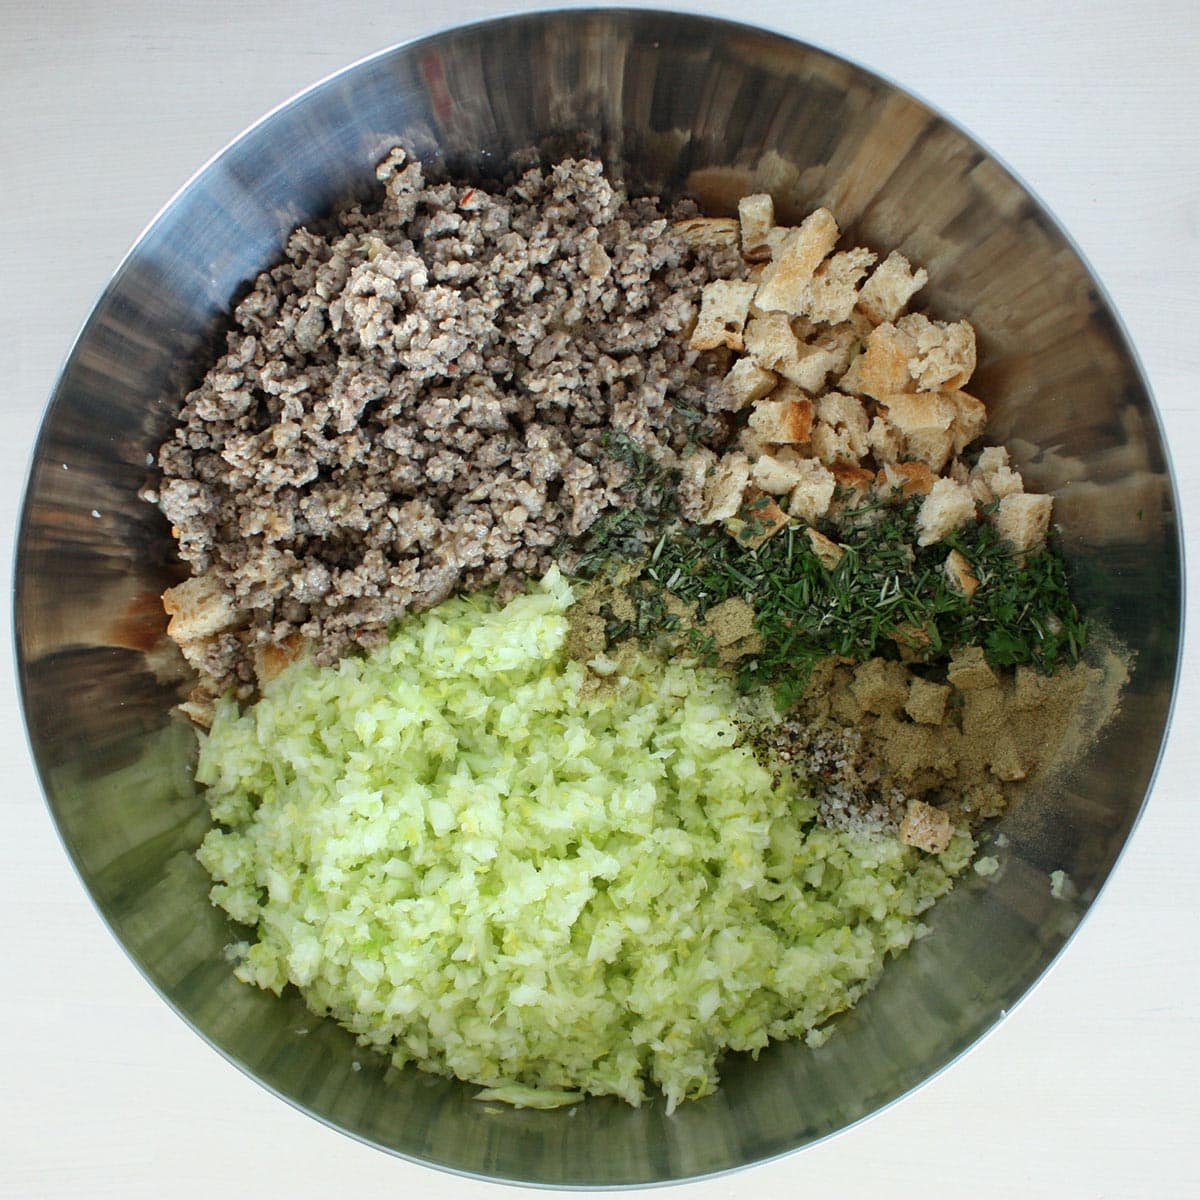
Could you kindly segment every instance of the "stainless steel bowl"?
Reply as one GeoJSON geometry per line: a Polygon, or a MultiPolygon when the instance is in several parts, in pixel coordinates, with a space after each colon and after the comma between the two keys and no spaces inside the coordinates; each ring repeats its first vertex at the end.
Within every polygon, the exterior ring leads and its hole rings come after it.
{"type": "Polygon", "coordinates": [[[34,456],[19,541],[15,622],[26,722],[51,809],[80,875],[118,939],[158,991],[214,1047],[277,1094],[333,1126],[389,1151],[460,1172],[540,1184],[607,1186],[673,1180],[731,1169],[808,1145],[878,1110],[930,1077],[994,1025],[1032,986],[1068,940],[1111,871],[1145,800],[1167,724],[1180,647],[1181,555],[1176,502],[1156,410],[1118,321],[1079,254],[1030,192],[964,132],[884,80],[808,45],[720,20],[649,12],[577,11],[513,17],[450,31],[384,52],[316,86],[251,129],[183,188],[133,249],[91,315],[60,377],[34,456]],[[940,316],[969,315],[980,331],[982,363],[974,388],[992,404],[995,434],[1014,445],[1029,480],[1057,494],[1057,515],[1087,606],[1137,654],[1119,717],[1070,777],[1039,789],[1002,825],[1010,840],[1005,870],[989,883],[971,877],[932,913],[933,934],[897,961],[822,1049],[791,1043],[726,1063],[720,1093],[666,1116],[663,1105],[590,1100],[570,1114],[506,1110],[473,1102],[470,1087],[410,1071],[390,1078],[338,1028],[312,1017],[295,994],[279,999],[234,982],[221,950],[236,934],[206,901],[207,879],[192,857],[207,821],[190,776],[191,734],[167,720],[176,693],[153,646],[163,630],[156,595],[179,576],[168,528],[137,494],[182,393],[201,376],[237,290],[277,256],[291,228],[370,188],[374,161],[397,138],[457,175],[499,177],[523,150],[599,152],[631,189],[693,194],[718,212],[749,191],[770,189],[785,220],[824,202],[856,240],[906,250],[934,279],[926,298],[940,316]],[[1078,897],[1053,900],[1046,873],[1069,871],[1078,897]]]}

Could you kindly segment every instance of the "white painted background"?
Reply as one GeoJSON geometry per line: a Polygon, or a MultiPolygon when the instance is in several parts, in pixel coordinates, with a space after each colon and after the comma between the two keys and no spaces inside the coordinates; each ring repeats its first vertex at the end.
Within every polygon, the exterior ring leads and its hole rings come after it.
{"type": "MultiPolygon", "coordinates": [[[[688,1200],[802,1197],[1162,1197],[1200,1197],[1200,962],[1197,895],[1200,806],[1195,794],[1200,683],[1194,663],[1183,685],[1171,744],[1146,816],[1111,884],[1053,975],[985,1044],[922,1091],[851,1134],[775,1164],[682,1189],[688,1200]]],[[[11,571],[11,540],[29,451],[55,371],[106,278],[149,218],[193,170],[261,114],[331,71],[393,42],[513,6],[484,0],[248,0],[0,2],[0,536],[0,570],[11,571]]],[[[331,1132],[271,1097],[204,1046],[153,994],[111,939],[69,868],[43,807],[23,738],[5,635],[0,750],[0,1192],[4,1197],[457,1197],[502,1200],[518,1190],[467,1182],[397,1161],[331,1132]]],[[[1185,528],[1200,528],[1200,400],[1196,388],[1200,197],[1200,9],[1194,0],[1015,0],[844,4],[762,0],[758,4],[710,3],[708,9],[796,34],[883,72],[955,117],[1016,168],[1070,230],[1112,294],[1142,355],[1166,425],[1183,494],[1185,528]]]]}

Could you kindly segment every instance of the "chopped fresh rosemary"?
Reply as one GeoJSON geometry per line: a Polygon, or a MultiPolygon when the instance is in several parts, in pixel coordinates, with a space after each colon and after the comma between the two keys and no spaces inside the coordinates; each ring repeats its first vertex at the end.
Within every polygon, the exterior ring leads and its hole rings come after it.
{"type": "Polygon", "coordinates": [[[582,578],[592,579],[606,566],[618,561],[637,559],[646,553],[648,542],[655,532],[674,520],[677,512],[676,487],[677,473],[657,462],[627,434],[621,431],[611,430],[604,435],[603,446],[608,456],[628,467],[628,477],[622,489],[631,497],[626,505],[603,512],[585,533],[569,544],[579,556],[574,573],[582,578]]]}
{"type": "Polygon", "coordinates": [[[626,505],[603,513],[583,536],[569,543],[577,558],[573,574],[590,580],[622,569],[628,602],[619,616],[608,610],[604,632],[608,645],[628,639],[682,638],[686,650],[715,663],[718,650],[703,620],[710,609],[737,596],[752,606],[761,647],[735,665],[741,687],[774,686],[781,706],[789,707],[802,695],[816,661],[832,655],[863,661],[876,656],[905,658],[928,665],[936,673],[957,649],[978,644],[994,667],[1032,665],[1044,673],[1079,660],[1088,630],[1068,590],[1066,566],[1060,551],[1052,545],[1022,559],[1000,540],[989,520],[980,520],[929,547],[917,547],[916,519],[921,497],[898,503],[880,499],[843,515],[838,526],[822,524],[820,530],[839,544],[843,556],[831,570],[821,563],[802,525],[794,524],[755,547],[761,521],[753,510],[740,514],[744,526],[735,538],[724,527],[681,524],[676,493],[679,473],[660,464],[625,433],[613,430],[603,439],[606,453],[627,468],[626,505]],[[951,549],[964,554],[980,584],[970,600],[950,584],[943,567],[951,549]],[[688,622],[680,619],[681,610],[695,614],[688,622]]]}
{"type": "MultiPolygon", "coordinates": [[[[823,567],[800,528],[794,525],[753,550],[719,528],[683,526],[660,538],[627,592],[638,609],[635,620],[609,623],[609,638],[645,637],[675,629],[662,596],[665,591],[694,606],[699,621],[711,607],[736,596],[753,606],[763,648],[737,668],[742,688],[773,684],[782,705],[789,706],[801,695],[816,661],[831,654],[857,659],[905,656],[930,664],[944,664],[957,648],[979,644],[994,667],[1029,664],[1047,673],[1060,662],[1077,663],[1086,638],[1086,625],[1068,592],[1063,555],[1053,546],[1019,561],[987,522],[978,522],[931,547],[916,548],[916,501],[882,510],[875,520],[827,530],[845,552],[834,570],[823,567]],[[970,600],[952,587],[942,569],[949,549],[957,549],[969,560],[981,586],[970,600]]],[[[703,636],[697,631],[690,648],[702,651],[703,636]]]]}

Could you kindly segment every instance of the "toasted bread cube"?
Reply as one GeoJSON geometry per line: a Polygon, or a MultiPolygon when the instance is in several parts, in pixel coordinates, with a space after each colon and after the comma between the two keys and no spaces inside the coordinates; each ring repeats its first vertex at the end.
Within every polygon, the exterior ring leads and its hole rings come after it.
{"type": "Polygon", "coordinates": [[[872,421],[868,434],[868,446],[876,461],[884,464],[892,462],[900,458],[903,452],[904,439],[899,430],[884,415],[877,415],[872,421]]]}
{"type": "Polygon", "coordinates": [[[704,286],[700,313],[689,343],[693,349],[707,350],[723,345],[737,351],[744,348],[743,332],[756,287],[749,282],[717,280],[704,286]]]}
{"type": "Polygon", "coordinates": [[[928,281],[928,274],[922,267],[914,271],[906,257],[894,250],[875,270],[860,291],[857,308],[876,325],[886,322],[893,322],[902,314],[910,299],[928,281]]]}
{"type": "Polygon", "coordinates": [[[771,312],[751,317],[745,329],[745,347],[748,354],[762,369],[775,372],[807,392],[815,392],[821,389],[835,359],[831,352],[818,346],[808,346],[799,342],[792,330],[787,313],[771,312]]]}
{"type": "Polygon", "coordinates": [[[900,828],[900,838],[903,843],[933,854],[940,854],[948,848],[952,839],[953,825],[949,814],[922,801],[914,800],[908,803],[900,828]]]}
{"type": "Polygon", "coordinates": [[[840,376],[847,371],[855,355],[861,348],[861,332],[853,321],[847,321],[838,324],[816,326],[810,335],[800,338],[807,344],[821,349],[827,352],[830,358],[830,373],[840,376]]]}
{"type": "Polygon", "coordinates": [[[740,224],[741,250],[745,257],[756,257],[765,252],[769,252],[768,239],[774,224],[774,207],[772,197],[764,192],[742,197],[738,203],[738,215],[740,224]]]}
{"type": "Polygon", "coordinates": [[[958,412],[953,402],[943,393],[912,393],[886,394],[878,399],[885,410],[887,419],[904,437],[929,430],[950,431],[958,412]]]}
{"type": "Polygon", "coordinates": [[[761,369],[782,374],[782,368],[798,361],[798,344],[787,315],[782,313],[760,313],[751,316],[745,328],[745,352],[761,369]]]}
{"type": "Polygon", "coordinates": [[[755,300],[756,307],[765,312],[780,311],[797,315],[802,313],[808,286],[817,267],[833,248],[839,233],[835,220],[827,209],[820,208],[807,216],[799,227],[791,231],[773,254],[772,261],[764,272],[755,300]]]}
{"type": "Polygon", "coordinates": [[[717,391],[720,408],[725,411],[737,412],[771,392],[779,380],[775,374],[760,367],[749,356],[738,358],[725,375],[717,391]]]}
{"type": "Polygon", "coordinates": [[[953,446],[953,428],[957,410],[953,402],[941,393],[885,395],[879,401],[886,409],[886,418],[902,434],[904,456],[925,461],[933,471],[940,471],[950,457],[953,446]]]}
{"type": "Polygon", "coordinates": [[[805,532],[815,555],[825,568],[831,571],[836,568],[843,557],[845,552],[841,546],[810,526],[805,532]]]}
{"type": "Polygon", "coordinates": [[[680,479],[677,492],[681,515],[688,521],[700,521],[705,508],[705,485],[709,474],[717,462],[717,455],[705,447],[697,446],[680,461],[680,479]]]}
{"type": "Polygon", "coordinates": [[[869,469],[843,462],[831,464],[829,469],[835,480],[835,495],[846,499],[852,507],[864,503],[869,499],[875,476],[869,469]]]}
{"type": "Polygon", "coordinates": [[[918,546],[927,546],[940,541],[949,534],[964,526],[975,517],[975,502],[970,487],[945,478],[936,480],[923,502],[917,516],[918,546]]]}
{"type": "Polygon", "coordinates": [[[205,639],[238,625],[245,615],[225,592],[219,580],[213,575],[198,575],[165,590],[162,595],[162,607],[170,619],[167,629],[168,636],[179,645],[205,639]]]}
{"type": "Polygon", "coordinates": [[[876,487],[881,496],[889,496],[898,491],[906,498],[916,495],[928,495],[937,478],[926,463],[919,461],[886,462],[875,477],[876,487]]]}
{"type": "Polygon", "coordinates": [[[744,493],[749,483],[750,463],[745,454],[736,451],[723,457],[708,474],[703,487],[703,504],[701,519],[702,523],[713,523],[724,520],[735,515],[741,505],[744,493]]]}
{"type": "Polygon", "coordinates": [[[869,420],[861,401],[855,397],[837,392],[829,392],[817,401],[817,414],[820,420],[849,431],[855,448],[861,457],[867,453],[867,443],[866,439],[869,427],[869,420]]]}
{"type": "Polygon", "coordinates": [[[834,391],[822,397],[817,404],[818,423],[813,430],[811,440],[813,449],[819,459],[828,466],[839,462],[857,465],[868,451],[868,439],[869,421],[860,400],[834,391]]]}
{"type": "Polygon", "coordinates": [[[1010,467],[1008,451],[1003,447],[986,447],[981,452],[977,462],[970,472],[970,483],[979,503],[986,504],[1009,495],[1024,492],[1024,483],[1020,473],[1010,467]]]}
{"type": "Polygon", "coordinates": [[[797,343],[796,360],[781,372],[785,379],[811,394],[817,394],[824,390],[826,382],[837,361],[837,353],[818,344],[797,343]]]}
{"type": "Polygon", "coordinates": [[[858,285],[876,259],[876,254],[862,247],[834,254],[817,268],[810,283],[804,311],[814,320],[834,325],[849,321],[858,299],[858,285]]]}
{"type": "Polygon", "coordinates": [[[788,509],[791,514],[812,524],[827,513],[835,492],[836,482],[832,473],[817,459],[803,459],[795,465],[802,477],[790,493],[788,509]]]}
{"type": "Polygon", "coordinates": [[[914,348],[907,365],[918,390],[951,390],[963,387],[971,377],[976,365],[976,342],[974,328],[966,321],[951,323],[933,321],[920,314],[911,314],[898,320],[896,328],[910,339],[914,348]]]}
{"type": "Polygon", "coordinates": [[[876,399],[913,390],[913,380],[909,370],[909,362],[912,352],[912,342],[893,325],[885,323],[875,328],[867,338],[863,353],[856,358],[838,384],[839,390],[847,393],[868,395],[876,399]]]}
{"type": "Polygon", "coordinates": [[[964,596],[969,600],[973,597],[980,584],[978,577],[974,574],[972,564],[960,551],[952,549],[945,560],[943,569],[950,587],[964,596]]]}
{"type": "Polygon", "coordinates": [[[304,640],[297,634],[293,634],[282,643],[255,647],[253,651],[253,662],[255,675],[260,686],[264,685],[301,657],[304,652],[304,640]]]}
{"type": "Polygon", "coordinates": [[[1041,546],[1044,542],[1049,526],[1053,502],[1051,496],[1020,493],[1014,493],[1001,498],[994,520],[997,533],[1018,552],[1023,553],[1041,546]]]}
{"type": "Polygon", "coordinates": [[[799,464],[806,461],[790,446],[772,447],[752,461],[751,484],[764,492],[773,495],[786,495],[807,477],[805,471],[799,464]]]}
{"type": "Polygon", "coordinates": [[[796,395],[778,399],[770,398],[757,401],[750,414],[749,424],[766,443],[788,445],[802,444],[808,441],[812,431],[814,411],[812,401],[794,389],[796,395]]]}
{"type": "Polygon", "coordinates": [[[752,462],[764,455],[775,453],[775,448],[764,441],[756,431],[747,425],[740,430],[735,443],[735,447],[745,453],[752,462]]]}
{"type": "Polygon", "coordinates": [[[740,225],[736,219],[697,216],[675,222],[671,228],[691,247],[711,246],[737,246],[740,225]]]}
{"type": "Polygon", "coordinates": [[[186,717],[194,724],[205,729],[211,728],[216,715],[216,707],[215,698],[206,694],[201,694],[200,688],[189,695],[188,699],[177,706],[179,713],[186,717]]]}
{"type": "Polygon", "coordinates": [[[951,428],[953,443],[953,454],[958,455],[971,443],[983,434],[987,423],[987,409],[983,402],[961,390],[953,390],[945,393],[955,407],[955,415],[951,428]]]}
{"type": "Polygon", "coordinates": [[[850,520],[858,521],[860,515],[868,519],[874,519],[869,515],[873,510],[871,506],[874,473],[870,470],[848,462],[831,463],[829,469],[835,480],[835,493],[826,516],[839,524],[850,520]]]}
{"type": "Polygon", "coordinates": [[[941,470],[950,456],[952,448],[952,434],[950,430],[942,431],[932,430],[911,435],[905,438],[906,454],[929,464],[933,470],[941,470]]]}
{"type": "Polygon", "coordinates": [[[790,518],[773,498],[750,486],[736,515],[725,521],[725,528],[740,544],[752,549],[756,549],[789,524],[790,518]]]}
{"type": "Polygon", "coordinates": [[[766,239],[766,249],[769,257],[768,262],[759,264],[764,271],[774,259],[778,257],[788,240],[795,231],[794,227],[773,226],[768,232],[766,239]]]}
{"type": "Polygon", "coordinates": [[[915,723],[936,726],[944,723],[946,706],[952,690],[948,685],[934,683],[914,676],[909,685],[909,693],[905,708],[907,714],[915,723]]]}

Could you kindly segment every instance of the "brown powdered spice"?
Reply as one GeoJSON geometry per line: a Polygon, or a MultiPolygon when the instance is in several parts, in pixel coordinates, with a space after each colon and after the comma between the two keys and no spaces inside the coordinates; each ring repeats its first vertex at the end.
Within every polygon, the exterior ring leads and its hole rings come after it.
{"type": "Polygon", "coordinates": [[[988,666],[979,648],[968,648],[954,656],[943,684],[921,677],[908,664],[875,658],[859,665],[830,657],[819,665],[803,700],[784,722],[758,738],[763,755],[806,766],[819,795],[821,820],[836,827],[872,831],[897,831],[911,802],[920,801],[937,806],[957,825],[974,825],[1005,812],[1026,781],[1069,764],[1114,714],[1129,664],[1111,648],[1097,657],[1097,665],[1079,664],[1045,676],[1028,667],[997,673],[988,666]]]}
{"type": "Polygon", "coordinates": [[[709,609],[699,628],[713,640],[719,661],[725,666],[761,649],[762,639],[755,626],[755,612],[751,605],[741,598],[733,597],[709,609]]]}

